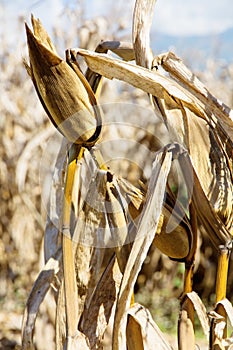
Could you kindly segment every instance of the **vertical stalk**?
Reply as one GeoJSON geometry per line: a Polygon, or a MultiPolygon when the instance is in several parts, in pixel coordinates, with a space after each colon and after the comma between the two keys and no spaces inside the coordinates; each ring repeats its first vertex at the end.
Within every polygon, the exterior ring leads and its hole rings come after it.
{"type": "MultiPolygon", "coordinates": [[[[227,282],[228,272],[229,260],[230,252],[228,248],[224,246],[220,246],[219,249],[220,253],[218,259],[217,275],[216,282],[216,303],[227,297],[226,296],[227,282]]],[[[227,322],[227,317],[226,312],[224,308],[220,303],[216,308],[216,312],[225,318],[226,324],[227,322]]],[[[224,337],[228,336],[227,335],[227,327],[225,327],[224,332],[224,337]]]]}
{"type": "MultiPolygon", "coordinates": [[[[223,246],[219,246],[219,252],[218,263],[216,281],[216,304],[222,300],[226,298],[227,281],[228,271],[230,253],[230,249],[228,247],[221,245],[223,246]]],[[[210,329],[210,333],[209,348],[210,350],[214,349],[214,347],[216,339],[215,331],[216,323],[214,319],[212,319],[211,322],[210,329]]],[[[225,319],[226,325],[223,332],[223,338],[227,338],[227,316],[226,312],[224,308],[220,303],[216,307],[215,311],[225,319]]]]}
{"type": "Polygon", "coordinates": [[[217,277],[216,280],[216,303],[225,298],[226,297],[227,279],[228,274],[229,256],[229,250],[228,248],[224,246],[220,246],[220,253],[218,259],[217,277]]]}
{"type": "Polygon", "coordinates": [[[74,339],[77,330],[78,305],[77,302],[77,290],[74,258],[73,251],[73,244],[71,235],[70,230],[70,221],[71,207],[72,193],[75,171],[76,171],[77,157],[81,157],[83,152],[81,148],[76,145],[72,145],[69,154],[69,158],[66,177],[65,187],[64,192],[63,215],[62,238],[63,265],[64,281],[65,309],[66,307],[66,327],[67,345],[67,349],[71,349],[72,339],[74,339]]]}
{"type": "Polygon", "coordinates": [[[188,349],[193,350],[195,349],[195,343],[194,320],[194,308],[193,304],[190,299],[186,298],[187,293],[192,292],[193,282],[193,273],[195,260],[195,256],[197,247],[197,223],[196,212],[191,201],[190,208],[190,220],[192,231],[192,243],[190,251],[186,259],[185,264],[184,284],[183,291],[183,298],[181,299],[180,312],[178,326],[178,344],[179,350],[184,350],[188,349]]]}
{"type": "MultiPolygon", "coordinates": [[[[192,292],[193,284],[193,274],[195,261],[195,257],[196,253],[198,240],[197,227],[197,221],[196,212],[192,202],[191,203],[189,208],[190,210],[190,222],[192,230],[193,235],[192,236],[192,245],[189,253],[186,259],[185,264],[184,288],[184,295],[190,292],[192,292]]],[[[192,303],[189,304],[191,304],[189,308],[189,317],[194,325],[194,308],[192,303]]]]}

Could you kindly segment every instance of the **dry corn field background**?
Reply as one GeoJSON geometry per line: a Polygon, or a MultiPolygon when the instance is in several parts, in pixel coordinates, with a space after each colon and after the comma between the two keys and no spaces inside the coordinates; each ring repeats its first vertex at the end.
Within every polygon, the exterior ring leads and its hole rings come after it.
{"type": "Polygon", "coordinates": [[[189,64],[171,52],[154,56],[150,47],[150,28],[156,1],[136,0],[132,15],[132,33],[126,33],[122,25],[100,17],[89,21],[83,21],[81,7],[72,11],[69,32],[54,27],[53,36],[49,37],[42,23],[32,16],[31,23],[26,24],[26,39],[21,48],[26,57],[17,59],[4,43],[1,49],[0,144],[0,349],[112,349],[116,350],[167,349],[191,350],[196,349],[233,349],[233,264],[231,251],[233,228],[233,157],[232,153],[233,137],[233,63],[222,67],[212,58],[204,71],[192,71],[192,58],[187,56],[189,64]]]}

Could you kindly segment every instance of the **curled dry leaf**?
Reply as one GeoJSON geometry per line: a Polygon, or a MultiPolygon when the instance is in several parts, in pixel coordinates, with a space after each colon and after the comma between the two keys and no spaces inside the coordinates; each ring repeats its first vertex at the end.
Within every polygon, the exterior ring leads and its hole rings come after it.
{"type": "Polygon", "coordinates": [[[173,52],[169,52],[161,55],[155,58],[158,64],[161,64],[164,69],[168,72],[170,76],[189,90],[208,107],[210,114],[210,118],[216,118],[229,137],[229,141],[233,142],[233,126],[232,113],[231,109],[211,94],[204,84],[187,68],[180,58],[178,58],[173,52]]]}
{"type": "Polygon", "coordinates": [[[205,307],[205,306],[200,298],[197,293],[193,291],[194,292],[187,293],[186,296],[192,303],[199,319],[201,325],[204,333],[207,339],[209,339],[209,325],[210,327],[209,320],[207,315],[207,311],[205,307]]]}
{"type": "Polygon", "coordinates": [[[44,299],[45,296],[49,290],[50,286],[59,270],[61,262],[61,250],[58,250],[54,257],[51,257],[43,268],[34,284],[28,299],[27,304],[25,310],[23,323],[22,330],[22,346],[24,350],[30,350],[34,349],[33,342],[33,336],[36,318],[38,314],[39,308],[44,299]]]}
{"type": "MultiPolygon", "coordinates": [[[[75,258],[76,270],[76,275],[78,290],[79,319],[83,311],[82,320],[82,326],[89,338],[91,343],[100,341],[103,325],[100,318],[99,322],[97,318],[95,326],[99,329],[97,338],[96,335],[96,329],[93,330],[94,323],[92,321],[92,327],[88,326],[89,322],[89,313],[85,312],[86,308],[94,309],[93,301],[97,302],[97,297],[102,299],[103,290],[99,288],[104,286],[102,280],[97,284],[100,274],[104,251],[102,247],[112,247],[116,251],[117,261],[123,272],[130,252],[129,243],[128,231],[130,215],[128,213],[128,206],[130,202],[133,207],[135,204],[135,211],[139,208],[141,201],[140,195],[137,203],[136,197],[141,192],[125,181],[118,179],[108,171],[104,170],[95,169],[94,175],[91,181],[80,211],[72,239],[76,246],[75,258]],[[95,287],[94,294],[91,293],[95,287]],[[95,334],[95,339],[91,334],[95,334]]],[[[98,311],[99,318],[102,314],[100,304],[98,311]]],[[[103,311],[106,317],[106,306],[103,311]]],[[[110,288],[116,288],[116,285],[110,288]]]]}
{"type": "Polygon", "coordinates": [[[179,157],[179,162],[183,173],[185,178],[188,191],[191,195],[197,212],[198,218],[205,228],[210,238],[218,250],[219,245],[231,246],[231,236],[230,232],[226,227],[212,206],[205,193],[200,182],[187,151],[183,150],[179,157]]]}
{"type": "Polygon", "coordinates": [[[154,321],[148,309],[137,303],[136,303],[128,309],[127,331],[126,329],[127,339],[127,349],[130,350],[140,349],[145,350],[154,350],[155,348],[161,350],[172,350],[172,347],[168,343],[163,334],[158,327],[154,321]]]}
{"type": "Polygon", "coordinates": [[[233,307],[231,303],[228,299],[226,299],[226,298],[222,300],[217,303],[215,307],[217,310],[218,305],[222,305],[225,310],[229,320],[232,328],[233,328],[233,307]]]}
{"type": "Polygon", "coordinates": [[[157,58],[160,62],[163,68],[169,73],[171,78],[188,91],[199,101],[200,105],[200,113],[193,113],[191,109],[184,105],[181,100],[177,106],[173,103],[173,109],[176,108],[175,112],[171,112],[171,107],[165,100],[160,102],[160,106],[163,105],[163,115],[167,125],[173,130],[177,137],[177,141],[183,143],[189,151],[194,166],[203,188],[211,203],[223,222],[230,231],[232,230],[233,214],[233,186],[232,182],[233,166],[232,148],[233,146],[233,122],[231,116],[232,112],[231,109],[215,98],[190,70],[185,66],[183,62],[172,53],[161,55],[157,58]],[[201,112],[205,114],[204,121],[200,119],[201,112]]]}
{"type": "Polygon", "coordinates": [[[136,220],[139,215],[141,205],[143,200],[143,196],[140,190],[119,177],[117,177],[109,171],[95,168],[94,172],[84,199],[75,227],[73,238],[74,241],[92,247],[107,248],[114,248],[128,243],[132,240],[128,235],[128,227],[130,222],[136,220]]]}
{"type": "Polygon", "coordinates": [[[81,209],[79,214],[73,235],[73,241],[86,246],[90,247],[96,247],[103,248],[107,246],[110,239],[108,228],[106,223],[106,219],[104,203],[106,195],[106,190],[107,172],[103,170],[96,169],[96,173],[94,174],[92,178],[81,209]]]}
{"type": "Polygon", "coordinates": [[[135,56],[133,46],[132,44],[128,42],[112,41],[102,41],[97,47],[95,51],[101,53],[107,53],[108,50],[110,50],[123,59],[123,60],[128,61],[134,60],[135,56]]]}
{"type": "Polygon", "coordinates": [[[32,21],[34,35],[26,24],[26,29],[30,61],[30,66],[32,79],[40,100],[44,108],[50,119],[63,135],[67,137],[70,141],[80,144],[93,144],[97,139],[101,129],[101,114],[94,94],[90,86],[83,75],[80,70],[73,70],[70,65],[61,59],[57,54],[52,43],[45,30],[42,26],[40,22],[33,18],[32,21]]]}

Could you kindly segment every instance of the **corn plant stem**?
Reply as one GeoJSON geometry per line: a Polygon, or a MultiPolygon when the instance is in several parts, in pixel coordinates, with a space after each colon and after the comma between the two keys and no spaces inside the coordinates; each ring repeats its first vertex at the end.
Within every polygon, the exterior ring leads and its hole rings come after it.
{"type": "Polygon", "coordinates": [[[220,247],[220,253],[218,259],[217,277],[216,282],[216,302],[218,302],[226,297],[227,278],[228,274],[229,254],[229,249],[224,246],[220,247]]]}
{"type": "Polygon", "coordinates": [[[108,168],[105,163],[100,150],[99,149],[95,147],[91,147],[89,150],[96,165],[99,169],[104,170],[108,170],[108,168]]]}
{"type": "Polygon", "coordinates": [[[62,241],[63,262],[64,284],[65,305],[66,311],[67,349],[71,348],[72,339],[74,338],[77,331],[77,319],[78,313],[77,294],[77,290],[75,270],[75,265],[73,253],[73,244],[70,229],[71,198],[74,178],[76,167],[77,159],[76,157],[80,158],[82,154],[82,148],[72,144],[69,156],[64,193],[63,214],[62,241]]]}
{"type": "MultiPolygon", "coordinates": [[[[195,258],[197,247],[197,242],[198,238],[197,231],[197,219],[195,210],[192,202],[191,201],[190,208],[190,221],[193,235],[192,236],[192,245],[189,253],[186,259],[185,266],[184,286],[184,290],[183,291],[185,296],[188,292],[192,292],[193,284],[193,272],[194,268],[195,258]]],[[[194,325],[194,308],[192,303],[188,301],[187,308],[188,315],[193,325],[194,325]]]]}
{"type": "MultiPolygon", "coordinates": [[[[230,254],[229,253],[229,249],[224,246],[220,246],[220,253],[218,259],[217,275],[216,282],[216,303],[217,303],[225,298],[226,298],[227,279],[228,275],[229,258],[230,254]]],[[[225,318],[226,323],[227,321],[227,317],[226,312],[224,308],[220,303],[216,308],[216,312],[225,318]]],[[[227,327],[225,327],[224,332],[224,337],[228,336],[227,335],[227,327]]]]}
{"type": "Polygon", "coordinates": [[[190,223],[192,231],[192,237],[190,250],[188,255],[185,261],[185,272],[184,277],[183,296],[180,302],[180,315],[178,323],[178,346],[180,350],[186,349],[189,345],[190,350],[194,350],[195,346],[194,318],[194,306],[190,299],[187,297],[187,293],[192,293],[193,281],[193,272],[194,268],[195,258],[197,247],[197,218],[193,203],[191,202],[189,207],[190,215],[190,223]]]}

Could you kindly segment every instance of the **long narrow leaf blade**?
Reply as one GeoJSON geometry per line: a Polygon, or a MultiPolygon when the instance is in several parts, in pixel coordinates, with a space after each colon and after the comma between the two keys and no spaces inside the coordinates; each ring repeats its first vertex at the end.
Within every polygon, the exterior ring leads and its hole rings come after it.
{"type": "Polygon", "coordinates": [[[126,350],[126,341],[125,337],[127,317],[126,311],[130,304],[131,296],[133,292],[133,288],[142,265],[145,259],[155,234],[162,208],[166,184],[168,174],[170,170],[172,154],[166,150],[162,152],[158,152],[153,165],[152,175],[150,180],[146,202],[143,209],[137,232],[125,270],[119,294],[115,318],[113,340],[113,350],[126,350]]]}

